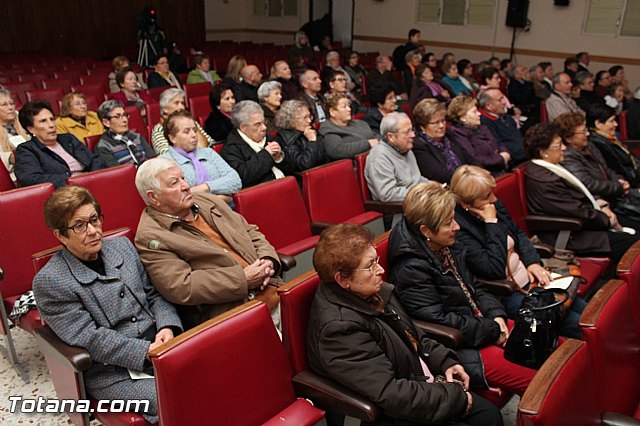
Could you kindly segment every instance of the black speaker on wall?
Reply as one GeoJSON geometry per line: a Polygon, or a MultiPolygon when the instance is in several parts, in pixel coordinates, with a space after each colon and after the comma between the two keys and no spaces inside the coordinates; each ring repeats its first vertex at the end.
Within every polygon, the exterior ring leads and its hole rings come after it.
{"type": "Polygon", "coordinates": [[[529,0],[509,0],[508,5],[506,21],[506,25],[511,27],[518,28],[524,28],[527,24],[527,19],[529,3],[529,0]]]}

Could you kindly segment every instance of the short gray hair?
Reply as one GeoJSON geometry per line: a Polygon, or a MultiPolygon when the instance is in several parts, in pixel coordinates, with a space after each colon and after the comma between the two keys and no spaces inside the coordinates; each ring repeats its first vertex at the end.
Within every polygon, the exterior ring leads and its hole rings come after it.
{"type": "Polygon", "coordinates": [[[296,118],[296,115],[300,109],[305,109],[308,111],[307,105],[301,100],[294,99],[292,100],[288,100],[282,103],[280,110],[276,118],[276,127],[283,129],[292,129],[293,127],[292,121],[296,118]]]}
{"type": "Polygon", "coordinates": [[[5,89],[1,88],[0,89],[0,96],[12,97],[11,96],[11,92],[5,89]]]}
{"type": "Polygon", "coordinates": [[[594,76],[590,72],[586,71],[581,71],[577,73],[576,72],[575,79],[579,84],[584,84],[589,78],[593,78],[594,76]]]}
{"type": "Polygon", "coordinates": [[[257,91],[257,95],[261,103],[266,97],[268,97],[272,91],[278,89],[282,89],[281,83],[274,81],[266,81],[260,85],[257,91]]]}
{"type": "Polygon", "coordinates": [[[123,103],[117,100],[107,100],[98,107],[97,114],[100,120],[105,120],[103,119],[109,120],[112,112],[117,108],[124,108],[125,107],[123,103]]]}
{"type": "Polygon", "coordinates": [[[159,100],[159,104],[162,115],[166,112],[164,110],[175,97],[179,95],[183,97],[183,100],[186,96],[183,90],[176,88],[169,88],[161,93],[159,100]]]}
{"type": "Polygon", "coordinates": [[[250,115],[257,113],[264,115],[264,112],[259,104],[254,101],[247,100],[236,103],[231,112],[232,122],[235,127],[239,129],[242,124],[248,124],[249,119],[250,115]]]}
{"type": "Polygon", "coordinates": [[[141,197],[147,205],[151,205],[146,193],[150,190],[156,192],[160,190],[160,183],[158,177],[160,174],[171,168],[179,166],[174,160],[162,157],[156,157],[146,161],[138,168],[135,179],[135,185],[141,197]]]}
{"type": "Polygon", "coordinates": [[[380,124],[380,132],[384,139],[387,140],[387,134],[397,132],[398,128],[398,124],[401,119],[405,118],[409,119],[408,115],[403,112],[393,112],[384,116],[380,124]]]}
{"type": "Polygon", "coordinates": [[[493,97],[491,96],[491,92],[495,90],[500,90],[496,88],[488,88],[482,91],[481,91],[479,95],[478,96],[478,106],[481,108],[485,108],[485,106],[493,100],[493,97]]]}
{"type": "Polygon", "coordinates": [[[329,51],[326,55],[326,61],[327,63],[330,59],[335,58],[339,59],[340,57],[338,52],[336,51],[329,51]]]}
{"type": "Polygon", "coordinates": [[[562,71],[557,73],[552,77],[552,83],[555,88],[555,85],[560,82],[560,78],[563,74],[569,76],[570,80],[572,78],[566,72],[562,71]]]}

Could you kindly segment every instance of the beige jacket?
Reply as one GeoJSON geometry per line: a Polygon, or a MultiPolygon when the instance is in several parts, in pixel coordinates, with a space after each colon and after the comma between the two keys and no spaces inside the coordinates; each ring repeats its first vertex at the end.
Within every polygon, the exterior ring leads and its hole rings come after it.
{"type": "MultiPolygon", "coordinates": [[[[234,258],[197,229],[179,220],[168,217],[151,207],[147,207],[142,214],[135,239],[136,248],[153,284],[165,299],[175,304],[183,322],[185,330],[247,301],[249,292],[243,268],[234,258]]],[[[194,201],[205,221],[214,227],[239,254],[250,263],[260,258],[272,259],[277,275],[280,268],[276,252],[256,226],[248,224],[242,216],[232,211],[224,201],[210,194],[193,194],[194,201]]]]}

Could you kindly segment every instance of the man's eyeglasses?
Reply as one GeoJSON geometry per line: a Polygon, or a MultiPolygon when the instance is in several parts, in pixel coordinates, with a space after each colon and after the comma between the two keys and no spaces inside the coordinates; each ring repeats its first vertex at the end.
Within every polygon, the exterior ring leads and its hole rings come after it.
{"type": "Polygon", "coordinates": [[[380,257],[381,256],[377,256],[372,262],[370,266],[366,268],[359,268],[355,270],[369,271],[369,275],[373,275],[374,271],[377,267],[379,265],[380,257]]]}
{"type": "Polygon", "coordinates": [[[104,221],[104,214],[96,215],[91,217],[88,221],[80,221],[73,225],[68,227],[62,228],[61,231],[72,230],[74,233],[79,234],[86,232],[89,223],[95,228],[102,225],[104,221]]]}
{"type": "Polygon", "coordinates": [[[404,130],[400,130],[394,133],[398,134],[403,135],[405,136],[415,132],[413,128],[409,128],[404,130]]]}
{"type": "Polygon", "coordinates": [[[125,112],[120,114],[109,116],[109,119],[114,119],[119,120],[124,117],[129,118],[131,113],[125,112]]]}

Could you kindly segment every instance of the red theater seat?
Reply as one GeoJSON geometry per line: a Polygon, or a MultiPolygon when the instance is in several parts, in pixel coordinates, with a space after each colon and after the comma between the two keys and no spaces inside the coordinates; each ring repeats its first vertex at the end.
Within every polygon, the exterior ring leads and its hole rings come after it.
{"type": "Polygon", "coordinates": [[[187,101],[193,97],[208,96],[212,86],[209,82],[203,82],[205,83],[184,84],[184,90],[186,94],[187,101]]]}
{"type": "Polygon", "coordinates": [[[17,188],[15,186],[9,172],[4,165],[0,165],[0,192],[2,191],[6,191],[17,188]]]}
{"type": "Polygon", "coordinates": [[[236,209],[249,223],[256,224],[267,239],[275,248],[278,253],[294,257],[296,261],[296,267],[286,272],[285,279],[289,280],[313,268],[312,261],[312,256],[319,237],[312,235],[309,217],[307,212],[295,178],[291,176],[268,182],[244,189],[234,195],[236,209]]]}
{"type": "Polygon", "coordinates": [[[341,160],[304,171],[300,174],[302,178],[302,192],[312,223],[316,232],[336,223],[355,223],[367,226],[376,236],[385,233],[381,213],[365,211],[364,204],[356,179],[352,162],[348,160],[341,160]]]}
{"type": "Polygon", "coordinates": [[[189,108],[191,112],[194,117],[208,116],[211,113],[212,109],[210,104],[208,95],[206,96],[189,97],[189,108]]]}
{"type": "Polygon", "coordinates": [[[43,89],[53,89],[58,88],[62,89],[64,94],[71,92],[71,87],[73,83],[70,79],[49,79],[47,80],[42,80],[43,89]]]}
{"type": "Polygon", "coordinates": [[[306,400],[297,398],[292,382],[292,373],[290,365],[267,308],[262,302],[252,301],[206,322],[173,339],[150,354],[153,363],[157,387],[160,423],[165,426],[206,424],[215,425],[257,425],[261,424],[278,425],[313,425],[324,417],[324,412],[316,408],[306,400]]]}
{"type": "Polygon", "coordinates": [[[362,198],[364,201],[365,209],[368,211],[376,211],[385,214],[402,214],[402,202],[384,202],[372,200],[371,194],[367,184],[364,169],[365,171],[366,162],[369,152],[366,152],[361,154],[356,155],[354,159],[355,161],[358,184],[362,198]]]}
{"type": "Polygon", "coordinates": [[[141,134],[146,139],[148,135],[146,125],[139,108],[136,106],[125,106],[124,110],[130,114],[129,119],[129,130],[141,134]]]}
{"type": "Polygon", "coordinates": [[[26,93],[27,100],[32,102],[38,100],[43,100],[49,102],[54,116],[58,117],[60,110],[59,101],[61,101],[64,95],[63,89],[59,88],[54,88],[52,89],[32,90],[28,90],[24,93],[26,93]]]}
{"type": "Polygon", "coordinates": [[[628,285],[629,296],[635,323],[636,325],[636,329],[640,334],[640,242],[636,242],[631,248],[629,248],[618,264],[617,269],[617,274],[619,278],[625,281],[628,285]]]}
{"type": "Polygon", "coordinates": [[[146,207],[135,186],[135,179],[136,169],[134,165],[128,164],[84,174],[76,177],[72,177],[67,180],[70,185],[77,185],[85,187],[91,191],[100,205],[105,218],[103,229],[108,230],[123,227],[129,227],[135,235],[141,213],[146,207]]]}

